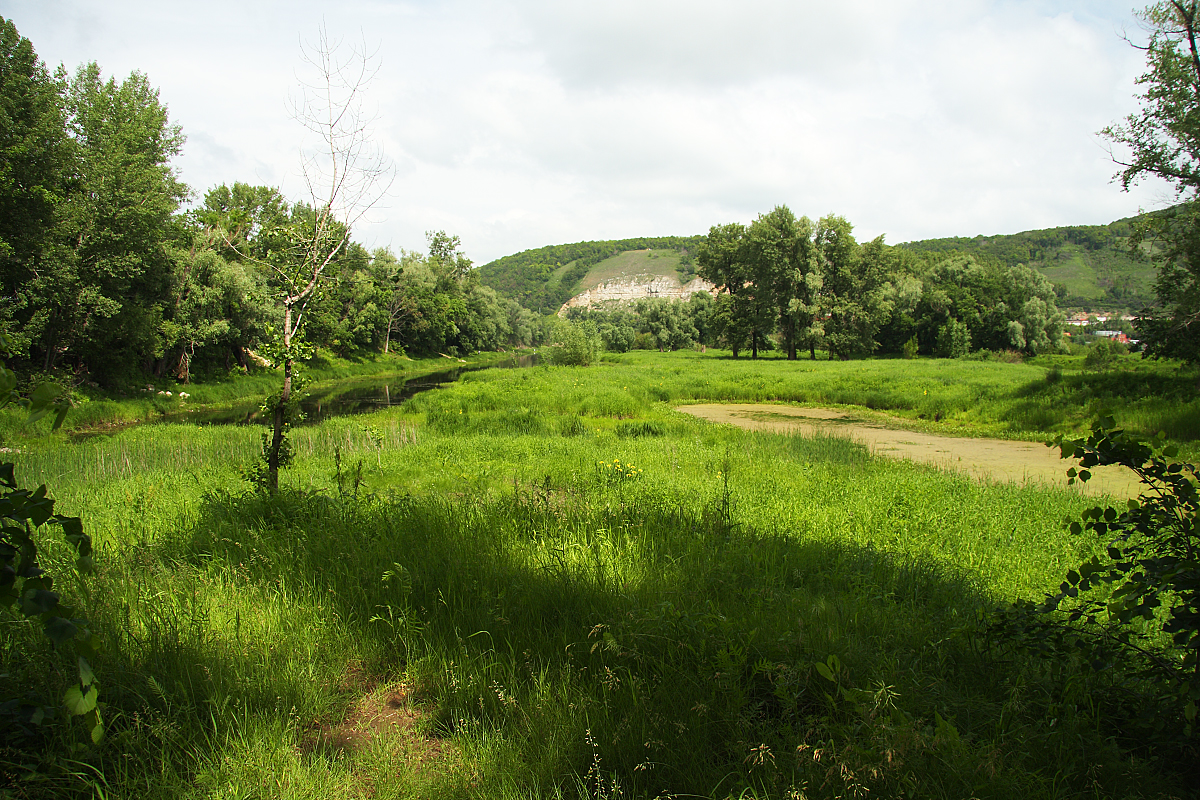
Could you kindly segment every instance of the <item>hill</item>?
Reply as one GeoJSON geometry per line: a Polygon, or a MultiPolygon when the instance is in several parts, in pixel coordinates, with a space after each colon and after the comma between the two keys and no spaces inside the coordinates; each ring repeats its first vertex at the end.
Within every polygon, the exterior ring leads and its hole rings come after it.
{"type": "Polygon", "coordinates": [[[1070,226],[1028,231],[1007,235],[944,238],[903,243],[896,247],[919,252],[940,253],[958,252],[979,257],[992,257],[1009,266],[1024,264],[1038,270],[1055,284],[1062,307],[1122,307],[1139,308],[1154,303],[1153,283],[1157,272],[1157,264],[1148,258],[1135,258],[1128,250],[1128,238],[1132,233],[1133,218],[1125,218],[1106,225],[1088,226],[1070,226]]]}
{"type": "MultiPolygon", "coordinates": [[[[901,243],[895,247],[919,253],[944,254],[955,252],[996,260],[1008,266],[1024,264],[1041,272],[1055,284],[1061,307],[1138,309],[1154,302],[1153,284],[1158,265],[1149,258],[1136,258],[1127,250],[1133,219],[1128,217],[1105,225],[1060,227],[1002,235],[944,238],[901,243]]],[[[695,277],[694,254],[705,236],[648,237],[546,246],[497,259],[478,268],[481,282],[539,314],[554,313],[571,298],[604,283],[622,279],[664,277],[677,279],[681,285],[695,277]]]]}
{"type": "Polygon", "coordinates": [[[694,255],[704,236],[697,235],[689,237],[672,236],[584,242],[548,246],[500,258],[480,267],[478,272],[481,283],[541,314],[555,313],[567,301],[580,292],[610,280],[638,275],[674,275],[683,283],[695,276],[694,255]]]}

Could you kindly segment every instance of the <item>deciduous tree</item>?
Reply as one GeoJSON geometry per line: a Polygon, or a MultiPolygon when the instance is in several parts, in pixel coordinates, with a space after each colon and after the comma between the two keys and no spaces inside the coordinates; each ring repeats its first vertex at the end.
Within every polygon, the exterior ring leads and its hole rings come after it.
{"type": "Polygon", "coordinates": [[[1149,354],[1200,362],[1200,50],[1197,39],[1200,25],[1200,4],[1195,0],[1168,0],[1147,7],[1140,15],[1150,33],[1145,49],[1148,70],[1137,81],[1144,89],[1140,110],[1101,132],[1117,146],[1112,157],[1122,168],[1117,177],[1125,189],[1146,178],[1160,178],[1172,184],[1180,204],[1164,213],[1145,216],[1133,241],[1136,246],[1149,238],[1160,246],[1163,260],[1155,287],[1159,306],[1144,310],[1136,326],[1149,354]]]}

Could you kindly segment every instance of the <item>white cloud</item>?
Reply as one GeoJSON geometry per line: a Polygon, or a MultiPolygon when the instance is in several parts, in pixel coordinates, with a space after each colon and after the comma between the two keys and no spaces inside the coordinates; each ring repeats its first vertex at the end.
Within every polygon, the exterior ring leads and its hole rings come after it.
{"type": "Polygon", "coordinates": [[[401,2],[359,0],[331,7],[313,2],[166,4],[160,3],[8,0],[5,11],[49,63],[98,61],[109,75],[145,71],[190,138],[179,168],[196,191],[234,180],[281,185],[293,197],[303,188],[296,174],[302,131],[287,115],[287,94],[295,88],[301,38],[312,38],[323,19],[333,33],[379,43],[382,69],[372,89],[378,138],[398,166],[393,194],[359,230],[366,243],[420,249],[424,230],[444,228],[459,235],[477,262],[548,243],[623,236],[701,233],[716,223],[748,219],[780,202],[812,217],[835,211],[851,220],[862,237],[886,233],[890,241],[1105,222],[1162,199],[1161,187],[1147,186],[1128,196],[1109,181],[1115,170],[1095,132],[1136,108],[1134,78],[1142,71],[1140,54],[1117,36],[1123,26],[1137,32],[1124,3],[978,0],[932,3],[911,0],[842,2],[615,0],[603,3],[548,0],[401,2]]]}

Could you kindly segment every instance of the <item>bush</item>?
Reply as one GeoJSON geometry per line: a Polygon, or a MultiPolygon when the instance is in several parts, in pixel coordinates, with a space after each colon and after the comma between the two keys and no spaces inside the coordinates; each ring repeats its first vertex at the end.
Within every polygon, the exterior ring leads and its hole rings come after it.
{"type": "Polygon", "coordinates": [[[1126,347],[1121,343],[1109,338],[1098,338],[1088,349],[1084,361],[1085,369],[1102,369],[1112,366],[1120,356],[1128,352],[1126,347]]]}
{"type": "Polygon", "coordinates": [[[552,364],[576,366],[588,366],[594,362],[600,349],[600,338],[593,323],[589,322],[575,323],[560,320],[554,326],[552,342],[549,348],[548,359],[552,364]]]}
{"type": "Polygon", "coordinates": [[[911,338],[902,345],[901,350],[902,357],[909,360],[917,358],[919,351],[919,346],[918,337],[914,334],[911,338]]]}
{"type": "Polygon", "coordinates": [[[942,358],[960,358],[966,355],[970,349],[970,334],[965,324],[958,319],[950,319],[947,324],[940,327],[937,334],[936,349],[937,355],[942,358]]]}
{"type": "Polygon", "coordinates": [[[1180,737],[1194,746],[1200,691],[1200,533],[1200,495],[1196,485],[1200,470],[1195,464],[1173,461],[1178,449],[1158,439],[1147,445],[1117,427],[1108,415],[1095,422],[1088,439],[1072,440],[1061,438],[1050,444],[1059,447],[1063,458],[1077,458],[1079,466],[1068,470],[1069,483],[1086,482],[1097,465],[1122,465],[1135,472],[1146,489],[1140,496],[1119,506],[1095,506],[1084,511],[1079,520],[1066,520],[1071,534],[1095,536],[1102,552],[1069,571],[1058,589],[1039,603],[1021,601],[991,617],[990,631],[1042,657],[1090,671],[1108,673],[1105,682],[1121,689],[1107,700],[1133,725],[1162,740],[1180,737]]]}

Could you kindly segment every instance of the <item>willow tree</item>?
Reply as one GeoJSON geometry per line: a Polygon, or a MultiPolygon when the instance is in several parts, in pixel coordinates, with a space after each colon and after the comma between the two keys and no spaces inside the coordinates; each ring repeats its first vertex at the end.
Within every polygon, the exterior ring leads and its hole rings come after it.
{"type": "Polygon", "coordinates": [[[318,290],[326,269],[348,247],[352,227],[379,201],[391,184],[392,173],[389,162],[370,137],[371,118],[363,110],[364,91],[378,70],[377,58],[362,46],[344,47],[322,28],[315,42],[302,49],[302,60],[316,77],[310,82],[301,82],[299,95],[292,102],[293,116],[319,144],[301,151],[301,171],[309,198],[308,213],[293,215],[292,222],[273,231],[265,261],[277,277],[283,324],[276,334],[275,355],[284,372],[280,394],[272,401],[272,431],[266,447],[267,487],[272,493],[278,489],[278,469],[286,457],[285,434],[291,415],[297,360],[309,350],[302,335],[305,308],[318,290]]]}

